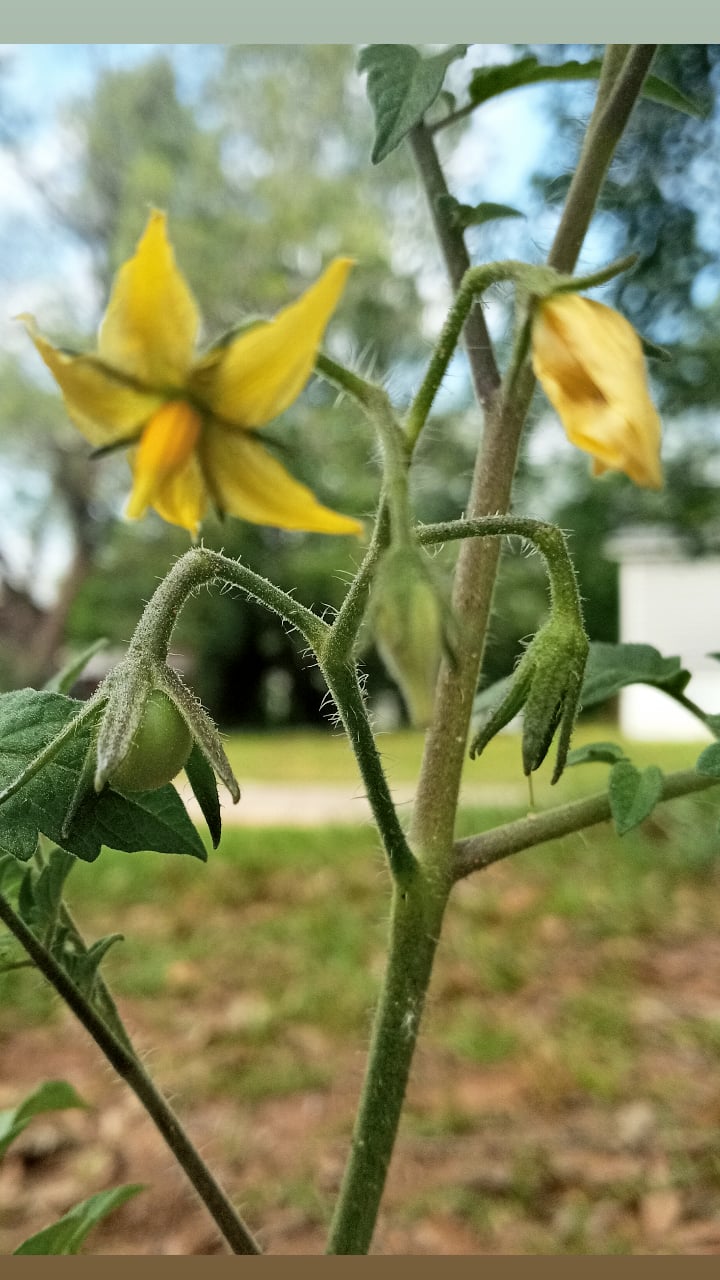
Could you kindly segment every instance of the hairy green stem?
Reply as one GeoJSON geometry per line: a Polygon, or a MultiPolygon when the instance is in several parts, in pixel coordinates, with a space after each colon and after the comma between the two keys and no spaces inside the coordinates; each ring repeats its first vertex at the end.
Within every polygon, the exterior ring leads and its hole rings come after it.
{"type": "MultiPolygon", "coordinates": [[[[438,684],[433,721],[428,733],[411,829],[412,847],[422,860],[403,897],[397,884],[386,979],[376,1021],[359,1116],[328,1245],[333,1253],[364,1253],[369,1247],[406,1088],[419,1017],[431,972],[437,935],[441,924],[449,878],[453,875],[453,831],[471,710],[481,662],[497,564],[497,541],[467,538],[460,550],[452,606],[462,632],[461,656],[454,667],[443,664],[438,684]],[[403,1031],[412,1020],[412,1036],[403,1031]]],[[[481,310],[471,306],[465,322],[465,340],[475,393],[486,414],[483,445],[478,454],[467,514],[472,519],[507,511],[521,433],[535,382],[527,363],[515,379],[512,398],[500,394],[500,379],[481,310]]],[[[470,264],[463,236],[444,213],[439,196],[447,195],[447,188],[429,130],[421,123],[410,132],[410,140],[451,282],[457,291],[470,264]]],[[[607,167],[608,139],[604,139],[599,164],[584,164],[581,182],[585,194],[584,213],[574,213],[581,226],[559,231],[550,265],[571,272],[607,167]]],[[[608,158],[612,155],[644,77],[637,77],[638,59],[633,49],[624,61],[603,110],[605,123],[611,130],[608,158]],[[612,102],[621,100],[627,109],[623,120],[619,109],[608,110],[612,102]]]]}
{"type": "Polygon", "coordinates": [[[238,586],[267,608],[295,626],[313,647],[320,644],[329,628],[319,617],[274,584],[235,560],[201,546],[193,548],[176,561],[147,604],[131,641],[131,648],[145,649],[161,662],[165,661],[172,634],[182,607],[193,594],[203,586],[218,581],[238,586]]]}
{"type": "MultiPolygon", "coordinates": [[[[462,232],[453,223],[442,198],[449,194],[445,176],[440,163],[430,130],[422,121],[410,131],[408,138],[419,175],[427,197],[430,214],[452,288],[457,291],[471,263],[462,232]]],[[[468,314],[464,330],[464,340],[475,393],[480,405],[489,410],[500,385],[501,380],[483,313],[479,307],[474,307],[468,314]]]]}
{"type": "Polygon", "coordinates": [[[92,1037],[113,1068],[134,1092],[151,1118],[213,1219],[232,1252],[236,1254],[258,1254],[260,1249],[225,1193],[216,1181],[185,1132],[172,1109],[160,1093],[134,1053],[117,1037],[51,954],[39,941],[5,898],[0,895],[0,918],[23,946],[38,969],[51,984],[92,1037]]]}
{"type": "Polygon", "coordinates": [[[351,658],[359,630],[366,612],[375,572],[390,539],[390,523],[387,505],[383,494],[380,500],[371,541],[360,566],[337,613],[323,647],[323,660],[329,665],[340,666],[351,658]]]}
{"type": "Polygon", "coordinates": [[[392,542],[396,545],[407,544],[410,539],[411,518],[408,487],[408,473],[410,454],[407,439],[396,418],[389,398],[382,388],[368,382],[322,353],[316,358],[315,371],[335,385],[343,389],[358,402],[378,433],[384,454],[383,479],[383,494],[390,514],[392,542]]]}
{"type": "Polygon", "coordinates": [[[475,520],[452,521],[422,526],[417,531],[417,540],[420,545],[436,545],[472,537],[519,537],[535,546],[543,557],[547,566],[552,604],[573,617],[582,625],[582,617],[575,569],[568,551],[565,536],[557,526],[534,518],[499,515],[475,520]]]}
{"type": "Polygon", "coordinates": [[[571,271],[575,264],[611,161],[650,68],[657,46],[649,45],[621,46],[619,55],[617,46],[608,46],[597,101],[584,139],[578,164],[573,177],[560,221],[548,259],[548,264],[561,271],[571,271]]]}
{"type": "MultiPolygon", "coordinates": [[[[498,544],[485,540],[466,540],[459,555],[453,594],[453,609],[465,641],[455,667],[444,664],[439,677],[433,720],[427,738],[411,831],[413,845],[434,861],[447,859],[451,849],[465,746],[490,611],[499,554],[498,544]]],[[[554,268],[568,273],[572,271],[610,160],[638,96],[652,56],[651,48],[644,46],[629,51],[606,99],[596,105],[587,133],[594,141],[585,143],[567,201],[572,201],[573,223],[563,216],[548,262],[554,268]]],[[[496,393],[488,402],[482,446],[478,453],[467,513],[471,519],[508,510],[521,433],[534,389],[534,378],[527,363],[515,378],[512,396],[496,393]]],[[[426,183],[429,195],[433,189],[432,174],[426,183]]]]}
{"type": "Polygon", "coordinates": [[[408,844],[394,805],[367,714],[356,668],[351,660],[337,664],[326,664],[320,658],[320,666],[359,765],[370,805],[386,851],[391,872],[398,884],[404,885],[416,872],[417,864],[408,844]]]}
{"type": "MultiPolygon", "coordinates": [[[[602,793],[552,809],[545,813],[531,815],[475,835],[456,841],[454,847],[454,879],[459,880],[502,859],[528,848],[568,835],[609,820],[612,815],[607,793],[602,793]]],[[[667,775],[663,781],[661,802],[701,792],[720,784],[720,779],[701,775],[691,769],[667,775]]]]}
{"type": "Polygon", "coordinates": [[[352,1140],[351,1150],[328,1240],[327,1253],[345,1255],[365,1254],[369,1250],[403,1105],[414,1050],[449,888],[441,882],[429,880],[423,872],[417,872],[411,880],[395,887],[390,928],[389,961],[374,1024],[369,1057],[369,1063],[352,1140]]]}

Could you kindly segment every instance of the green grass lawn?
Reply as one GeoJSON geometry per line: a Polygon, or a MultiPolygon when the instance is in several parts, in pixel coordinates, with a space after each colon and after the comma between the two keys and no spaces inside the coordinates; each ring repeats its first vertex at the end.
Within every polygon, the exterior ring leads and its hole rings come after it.
{"type": "MultiPolygon", "coordinates": [[[[225,740],[226,751],[239,776],[265,781],[310,782],[342,782],[355,779],[359,774],[351,750],[341,730],[322,729],[281,732],[233,732],[225,740]]],[[[673,743],[637,742],[624,738],[612,722],[580,721],[574,734],[573,746],[599,741],[616,741],[638,765],[655,763],[668,770],[690,767],[710,738],[699,732],[697,743],[673,743]]],[[[519,735],[503,732],[493,740],[480,758],[466,763],[465,777],[468,782],[511,782],[522,776],[519,735]]],[[[378,734],[378,745],[389,776],[396,782],[415,780],[421,762],[424,735],[418,731],[408,729],[378,734]]],[[[584,765],[581,770],[599,780],[605,775],[606,766],[584,765]]]]}

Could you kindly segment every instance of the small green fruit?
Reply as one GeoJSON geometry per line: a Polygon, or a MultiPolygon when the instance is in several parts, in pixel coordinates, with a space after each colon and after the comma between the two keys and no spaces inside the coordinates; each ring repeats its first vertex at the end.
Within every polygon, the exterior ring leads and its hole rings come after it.
{"type": "Polygon", "coordinates": [[[128,751],[109,779],[109,784],[113,789],[123,792],[147,791],[156,789],[170,782],[186,764],[192,747],[192,736],[184,719],[171,701],[162,691],[154,689],[146,703],[142,720],[128,751]]]}

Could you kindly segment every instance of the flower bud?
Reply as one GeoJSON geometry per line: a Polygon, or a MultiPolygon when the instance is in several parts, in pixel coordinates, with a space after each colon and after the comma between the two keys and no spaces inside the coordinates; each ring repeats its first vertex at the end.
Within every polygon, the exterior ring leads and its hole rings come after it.
{"type": "Polygon", "coordinates": [[[443,607],[421,552],[415,546],[402,546],[388,550],[380,565],[375,580],[371,605],[371,622],[378,651],[384,664],[401,691],[411,723],[417,727],[425,727],[429,722],[432,710],[435,684],[445,639],[443,621],[443,607]]]}
{"type": "Polygon", "coordinates": [[[663,485],[660,458],[661,424],[649,394],[641,341],[629,322],[614,309],[576,294],[557,294],[538,304],[532,331],[532,360],[534,372],[560,418],[570,442],[593,456],[593,475],[600,475],[609,469],[623,472],[637,485],[658,490],[663,485]]]}
{"type": "Polygon", "coordinates": [[[534,637],[521,659],[512,678],[509,690],[498,707],[489,715],[472,742],[470,753],[472,759],[479,755],[493,737],[523,709],[522,755],[524,772],[527,777],[541,766],[556,733],[559,729],[558,748],[552,783],[556,783],[564,770],[572,732],[579,707],[579,700],[589,645],[582,627],[557,611],[534,637]]]}

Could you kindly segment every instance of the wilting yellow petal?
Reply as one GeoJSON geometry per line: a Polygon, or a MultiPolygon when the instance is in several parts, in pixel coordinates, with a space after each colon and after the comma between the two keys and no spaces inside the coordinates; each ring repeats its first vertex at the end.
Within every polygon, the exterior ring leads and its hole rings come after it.
{"type": "Polygon", "coordinates": [[[183,387],[190,369],[199,323],[199,312],[188,286],[176,265],[174,252],[167,236],[165,214],[153,211],[134,255],[121,267],[116,276],[107,310],[98,334],[98,351],[103,360],[152,387],[183,387]]]}
{"type": "Polygon", "coordinates": [[[204,427],[200,456],[208,490],[213,500],[222,512],[253,522],[288,529],[341,534],[361,534],[364,526],[358,521],[335,512],[321,505],[307,487],[294,479],[255,437],[210,422],[204,427]]]}
{"type": "Polygon", "coordinates": [[[533,368],[544,390],[559,415],[570,441],[594,457],[593,473],[598,475],[609,469],[621,471],[641,487],[660,488],[663,482],[660,461],[661,421],[650,399],[641,342],[631,325],[615,310],[577,295],[558,295],[540,305],[533,327],[532,342],[533,368]]]}
{"type": "Polygon", "coordinates": [[[39,353],[61,389],[69,416],[89,441],[96,446],[103,446],[134,436],[162,404],[162,397],[130,387],[95,357],[71,355],[55,347],[37,332],[32,316],[24,315],[17,318],[24,321],[27,330],[39,353]]]}
{"type": "Polygon", "coordinates": [[[219,417],[245,428],[260,427],[282,413],[299,395],[311,374],[318,349],[326,327],[341,295],[352,263],[350,259],[339,258],[334,260],[319,279],[297,301],[283,310],[271,321],[259,325],[236,338],[219,355],[212,379],[208,379],[209,368],[207,362],[203,366],[203,389],[209,405],[219,417]]]}
{"type": "MultiPolygon", "coordinates": [[[[158,508],[159,501],[168,509],[178,506],[184,511],[191,506],[194,514],[199,504],[192,505],[185,484],[180,486],[181,492],[176,493],[172,481],[183,472],[197,445],[202,425],[200,417],[192,407],[183,401],[172,401],[163,405],[154,415],[143,431],[133,462],[133,488],[126,507],[126,515],[131,519],[141,518],[150,506],[158,508]]],[[[163,516],[171,522],[195,529],[197,518],[189,526],[185,519],[177,519],[163,516]]],[[[201,474],[198,468],[197,474],[200,493],[204,493],[201,474]]]]}

